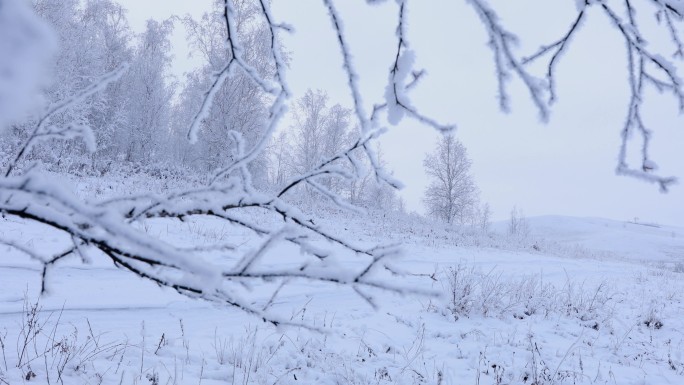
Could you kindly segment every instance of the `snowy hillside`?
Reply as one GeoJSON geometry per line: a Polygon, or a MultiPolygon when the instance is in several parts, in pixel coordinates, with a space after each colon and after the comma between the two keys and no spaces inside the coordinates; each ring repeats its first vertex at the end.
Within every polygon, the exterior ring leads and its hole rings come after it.
{"type": "MultiPolygon", "coordinates": [[[[648,262],[666,262],[679,261],[684,262],[684,228],[655,224],[630,221],[619,221],[597,218],[582,218],[562,216],[543,216],[527,218],[532,235],[550,241],[569,246],[577,245],[595,251],[613,255],[618,257],[648,262]]],[[[493,227],[501,233],[506,233],[508,222],[497,222],[493,227]]]]}
{"type": "MultiPolygon", "coordinates": [[[[76,258],[55,268],[50,294],[40,299],[41,312],[33,311],[32,304],[39,299],[40,266],[3,247],[0,268],[0,335],[5,363],[0,360],[0,380],[9,384],[58,382],[61,377],[65,383],[212,384],[680,384],[684,379],[684,269],[675,269],[682,256],[662,252],[684,246],[666,233],[675,231],[594,219],[547,217],[529,219],[534,234],[543,234],[553,241],[508,239],[505,235],[475,236],[456,231],[419,229],[417,218],[391,219],[382,227],[376,218],[356,221],[338,229],[362,241],[383,232],[404,238],[404,254],[392,264],[410,275],[394,278],[397,284],[421,287],[438,296],[399,296],[381,291],[366,292],[380,309],[374,310],[351,289],[337,289],[308,282],[291,282],[270,306],[288,319],[299,321],[308,327],[274,327],[233,308],[218,306],[183,297],[168,289],[162,289],[97,259],[84,266],[76,258]],[[617,258],[589,259],[568,254],[572,247],[554,249],[551,256],[533,245],[580,242],[585,247],[600,246],[602,238],[616,250],[617,258]],[[659,249],[659,260],[670,259],[659,266],[621,258],[619,251],[659,249]],[[469,238],[470,245],[454,246],[469,238]]],[[[183,244],[195,240],[222,238],[250,248],[251,237],[205,220],[181,224],[160,220],[146,222],[142,231],[183,244]]],[[[1,228],[21,238],[27,247],[57,247],[60,241],[31,225],[2,218],[1,228]]],[[[298,252],[282,246],[278,251],[286,259],[298,252]]],[[[258,305],[263,306],[258,287],[250,289],[258,305]]],[[[329,222],[343,221],[345,215],[331,213],[329,222]]]]}

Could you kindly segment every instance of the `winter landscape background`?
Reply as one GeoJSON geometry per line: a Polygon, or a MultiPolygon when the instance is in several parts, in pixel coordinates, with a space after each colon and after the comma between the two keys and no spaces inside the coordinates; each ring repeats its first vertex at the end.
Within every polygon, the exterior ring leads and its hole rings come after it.
{"type": "Polygon", "coordinates": [[[680,31],[684,7],[679,0],[571,1],[558,5],[529,0],[520,3],[375,1],[360,2],[235,0],[229,1],[0,0],[0,384],[680,384],[684,378],[684,240],[680,150],[684,84],[679,76],[684,47],[680,31]]]}

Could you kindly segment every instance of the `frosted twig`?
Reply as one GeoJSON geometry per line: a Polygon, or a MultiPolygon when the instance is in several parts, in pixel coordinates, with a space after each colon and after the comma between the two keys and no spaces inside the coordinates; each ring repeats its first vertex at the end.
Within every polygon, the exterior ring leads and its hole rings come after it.
{"type": "Polygon", "coordinates": [[[523,65],[515,56],[512,51],[512,45],[516,43],[517,39],[514,35],[507,31],[499,24],[498,17],[492,8],[491,8],[482,0],[467,0],[473,6],[486,28],[490,38],[489,45],[494,54],[499,88],[499,100],[500,108],[504,111],[509,111],[509,106],[508,95],[506,91],[505,84],[512,72],[516,74],[525,85],[528,90],[530,97],[538,110],[542,121],[548,121],[549,115],[548,107],[544,100],[543,95],[547,92],[547,88],[539,80],[535,78],[526,71],[523,65]]]}
{"type": "MultiPolygon", "coordinates": [[[[351,145],[339,153],[323,161],[310,171],[294,178],[283,188],[276,194],[277,197],[281,197],[290,190],[301,183],[306,181],[311,178],[326,174],[338,174],[346,177],[345,173],[341,173],[339,169],[331,169],[330,166],[339,161],[348,161],[358,170],[357,166],[352,159],[352,154],[355,150],[364,149],[367,144],[372,140],[383,134],[385,130],[373,130],[366,133],[351,145]]],[[[371,160],[374,160],[374,156],[371,160]]]]}
{"type": "Polygon", "coordinates": [[[555,66],[557,65],[562,54],[565,53],[573,37],[579,30],[586,13],[586,6],[578,14],[578,15],[571,26],[563,37],[551,44],[543,46],[535,53],[528,57],[522,59],[521,64],[527,64],[551,52],[553,52],[547,66],[547,78],[549,90],[549,104],[552,104],[556,100],[555,77],[555,66]]]}
{"type": "Polygon", "coordinates": [[[343,57],[343,68],[346,74],[349,88],[354,104],[354,110],[363,133],[372,129],[366,114],[358,83],[358,76],[352,63],[352,57],[344,34],[344,30],[342,20],[335,7],[332,0],[322,0],[327,9],[330,17],[333,28],[337,35],[338,44],[343,57]]]}
{"type": "MultiPolygon", "coordinates": [[[[100,77],[84,88],[76,93],[50,106],[40,119],[29,136],[19,148],[18,153],[9,164],[5,173],[5,177],[8,177],[21,159],[25,154],[35,143],[40,136],[51,137],[50,133],[44,131],[46,125],[50,120],[54,116],[69,109],[95,94],[105,89],[111,83],[118,80],[128,68],[128,64],[124,63],[112,71],[100,77]]],[[[71,128],[78,128],[79,131],[72,134],[77,135],[82,135],[86,134],[92,138],[92,133],[89,128],[84,129],[84,126],[71,126],[71,128]]],[[[70,127],[67,127],[59,133],[59,130],[52,134],[56,136],[60,135],[65,136],[70,127]]]]}
{"type": "MultiPolygon", "coordinates": [[[[404,113],[424,124],[442,132],[451,132],[456,128],[455,125],[447,125],[441,124],[429,117],[422,114],[411,105],[407,98],[406,92],[416,84],[418,80],[424,73],[423,71],[417,72],[412,70],[413,58],[413,52],[409,50],[409,46],[406,35],[406,16],[407,0],[398,1],[399,10],[398,23],[396,31],[397,39],[397,47],[394,62],[390,70],[388,83],[385,97],[387,101],[382,108],[388,108],[389,120],[391,124],[397,124],[404,113]],[[413,75],[413,79],[406,85],[406,78],[409,73],[413,75]],[[396,111],[397,107],[401,111],[396,111]]],[[[371,118],[371,123],[373,120],[373,115],[377,113],[378,106],[375,106],[371,118]]]]}
{"type": "Polygon", "coordinates": [[[665,177],[650,173],[656,169],[655,163],[651,161],[648,153],[650,148],[651,132],[645,125],[641,115],[641,108],[644,98],[644,84],[651,84],[659,90],[667,89],[671,91],[679,103],[680,111],[684,111],[684,98],[683,83],[676,73],[676,69],[663,57],[650,53],[644,45],[644,40],[634,19],[634,11],[631,4],[628,0],[625,3],[628,11],[629,19],[629,24],[625,24],[622,20],[608,5],[601,3],[601,7],[625,40],[628,62],[631,96],[624,127],[621,133],[621,143],[616,174],[634,177],[644,181],[657,184],[662,192],[666,192],[671,185],[677,182],[676,177],[665,177]],[[633,169],[627,165],[627,145],[633,128],[637,130],[642,138],[641,158],[641,170],[633,169]],[[646,67],[647,62],[651,64],[662,74],[667,78],[669,82],[664,82],[649,74],[646,67]]]}

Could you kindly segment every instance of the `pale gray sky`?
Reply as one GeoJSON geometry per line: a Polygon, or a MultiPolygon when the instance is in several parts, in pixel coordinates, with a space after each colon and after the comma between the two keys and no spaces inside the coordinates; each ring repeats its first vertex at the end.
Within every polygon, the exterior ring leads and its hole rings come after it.
{"type": "MultiPolygon", "coordinates": [[[[506,219],[515,204],[530,216],[550,214],[603,217],[624,220],[633,218],[666,224],[684,225],[684,185],[674,186],[669,194],[660,194],[656,186],[614,175],[619,143],[619,132],[624,122],[628,97],[625,56],[621,37],[606,27],[607,23],[602,15],[591,15],[558,69],[559,101],[554,107],[550,123],[542,125],[522,86],[515,80],[510,82],[513,112],[505,115],[498,110],[492,53],[486,48],[487,37],[474,12],[463,2],[448,0],[410,2],[408,26],[412,47],[417,53],[417,67],[427,69],[428,75],[413,94],[414,104],[436,119],[458,124],[457,136],[468,148],[482,199],[490,203],[496,219],[506,219]]],[[[273,0],[273,14],[279,20],[294,25],[296,33],[282,38],[293,58],[287,79],[296,97],[309,87],[327,90],[333,101],[351,105],[339,53],[327,14],[319,0],[273,0]]],[[[369,7],[364,2],[336,1],[346,21],[346,27],[367,108],[382,97],[394,48],[395,2],[369,7]]],[[[410,209],[422,211],[421,197],[427,182],[421,162],[439,136],[435,131],[410,120],[404,120],[399,127],[390,127],[390,132],[382,139],[383,153],[390,167],[407,186],[401,193],[410,209]]],[[[570,23],[575,11],[574,1],[565,3],[519,0],[500,5],[504,22],[522,37],[521,48],[527,53],[557,38],[570,23]]],[[[654,129],[652,153],[662,172],[684,178],[684,170],[680,145],[684,139],[683,122],[669,96],[649,93],[650,100],[645,112],[654,129]]],[[[128,8],[131,27],[142,32],[146,18],[164,19],[172,14],[198,16],[210,9],[211,0],[119,0],[128,8]]],[[[188,58],[183,29],[178,24],[174,39],[176,61],[173,72],[180,74],[198,62],[188,58]]]]}

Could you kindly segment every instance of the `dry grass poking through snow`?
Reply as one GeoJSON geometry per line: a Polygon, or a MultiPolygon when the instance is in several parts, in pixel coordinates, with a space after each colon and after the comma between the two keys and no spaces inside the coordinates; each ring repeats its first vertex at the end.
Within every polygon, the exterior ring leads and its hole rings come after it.
{"type": "Polygon", "coordinates": [[[496,268],[485,270],[461,261],[437,274],[435,285],[445,291],[441,301],[401,300],[404,305],[375,313],[324,313],[308,303],[291,316],[306,318],[326,331],[321,333],[298,329],[276,330],[264,325],[217,325],[201,339],[181,318],[162,328],[141,322],[137,333],[124,339],[111,338],[112,333],[98,333],[90,322],[65,322],[60,311],[43,312],[39,303],[26,300],[16,324],[5,323],[0,331],[0,384],[266,384],[632,384],[684,383],[684,329],[681,272],[644,269],[627,280],[594,282],[569,276],[557,283],[540,275],[514,276],[496,268]]]}

